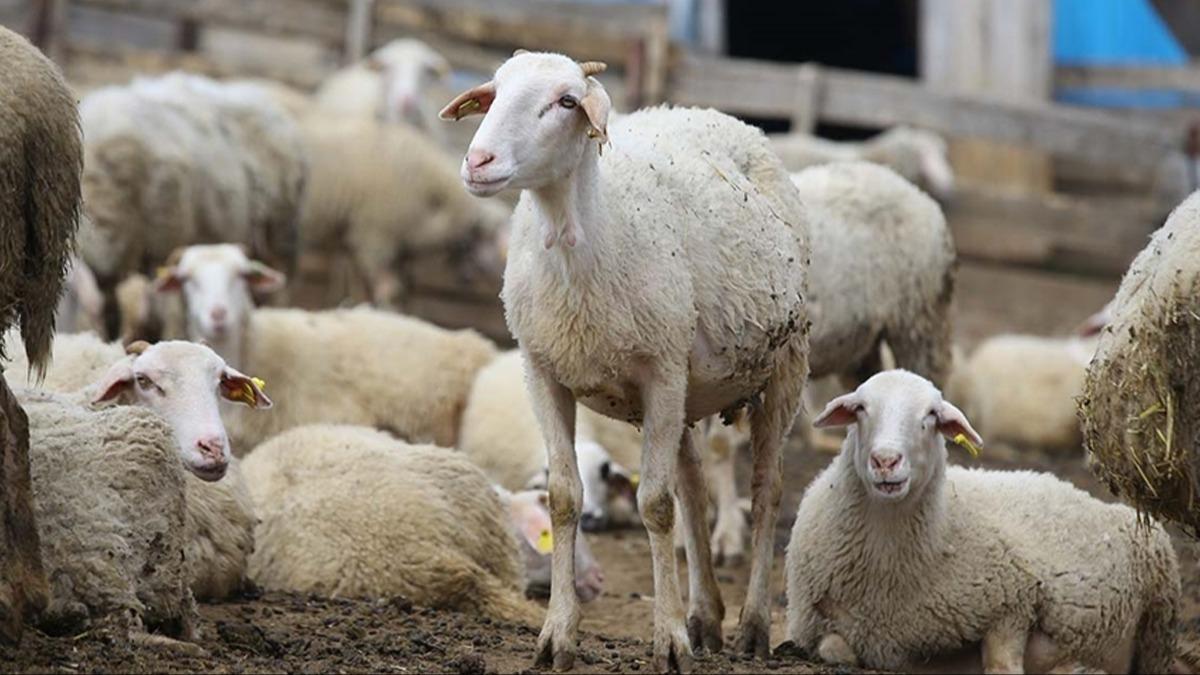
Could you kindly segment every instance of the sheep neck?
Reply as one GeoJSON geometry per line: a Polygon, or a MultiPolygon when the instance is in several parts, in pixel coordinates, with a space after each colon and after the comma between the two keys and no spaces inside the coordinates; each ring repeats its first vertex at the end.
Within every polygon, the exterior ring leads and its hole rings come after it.
{"type": "Polygon", "coordinates": [[[531,191],[533,203],[542,244],[544,248],[568,261],[585,263],[594,258],[595,252],[603,247],[605,234],[602,221],[602,205],[598,153],[587,147],[579,164],[567,177],[531,191]]]}
{"type": "Polygon", "coordinates": [[[248,315],[231,330],[227,331],[222,338],[215,338],[209,341],[209,346],[224,359],[227,365],[237,370],[242,370],[246,359],[246,346],[249,342],[248,337],[250,322],[248,315]]]}

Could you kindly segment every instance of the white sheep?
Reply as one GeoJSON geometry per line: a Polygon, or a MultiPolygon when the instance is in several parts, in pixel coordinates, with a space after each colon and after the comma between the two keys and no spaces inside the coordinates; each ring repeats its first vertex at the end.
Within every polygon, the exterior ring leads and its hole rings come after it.
{"type": "MultiPolygon", "coordinates": [[[[254,515],[237,460],[228,455],[224,477],[215,483],[189,473],[183,480],[186,494],[186,558],[191,589],[199,600],[218,599],[233,596],[244,587],[247,559],[253,543],[254,515]]],[[[118,343],[105,343],[91,333],[56,336],[53,347],[54,359],[41,383],[26,375],[27,369],[23,352],[15,350],[12,371],[18,374],[17,382],[27,387],[37,387],[52,393],[70,393],[84,390],[97,381],[116,364],[126,359],[125,349],[118,343]]],[[[193,358],[176,358],[173,368],[186,373],[193,358]]],[[[10,348],[15,344],[15,336],[10,334],[7,341],[10,348]]],[[[183,347],[185,356],[191,348],[183,347]]]]}
{"type": "Polygon", "coordinates": [[[1113,301],[1103,312],[1109,319],[1087,373],[1079,406],[1084,440],[1094,470],[1114,491],[1149,513],[1172,520],[1200,532],[1200,511],[1196,502],[1200,489],[1200,266],[1200,191],[1178,206],[1130,266],[1113,301]]]}
{"type": "Polygon", "coordinates": [[[643,423],[645,442],[638,492],[639,512],[650,536],[656,586],[653,667],[688,669],[693,648],[720,649],[723,606],[713,573],[705,518],[706,496],[700,464],[687,423],[758,400],[751,417],[755,462],[753,566],[736,649],[763,656],[769,651],[771,542],[781,489],[779,449],[797,411],[807,370],[807,319],[804,297],[808,252],[805,211],[781,164],[760,132],[714,110],[650,109],[609,121],[611,101],[595,75],[605,67],[555,54],[518,53],[499,67],[493,80],[460,94],[441,113],[447,120],[485,113],[463,162],[462,178],[469,192],[486,197],[507,189],[523,190],[515,215],[502,295],[508,324],[527,359],[529,388],[550,456],[549,488],[554,526],[553,585],[549,610],[538,644],[538,659],[564,669],[574,662],[580,608],[573,587],[573,547],[583,496],[574,450],[576,400],[609,416],[643,423]],[[679,492],[688,543],[689,610],[686,622],[677,582],[673,541],[674,492],[679,492]]]}
{"type": "Polygon", "coordinates": [[[956,365],[946,384],[947,398],[957,401],[963,411],[973,422],[987,443],[1005,443],[1019,447],[1078,453],[1082,447],[1082,435],[1076,409],[1076,399],[1081,395],[1087,366],[1096,349],[1097,338],[1056,338],[1022,335],[999,335],[988,339],[979,345],[965,361],[956,365]]]}
{"type": "MultiPolygon", "coordinates": [[[[509,524],[518,543],[524,566],[526,582],[526,595],[533,597],[548,597],[551,585],[552,562],[551,558],[552,530],[548,493],[543,489],[525,489],[514,492],[493,483],[493,488],[507,509],[509,524]]],[[[601,567],[591,552],[585,536],[581,535],[576,538],[575,564],[576,578],[576,592],[582,602],[589,602],[599,596],[603,590],[605,578],[601,567]]]]}
{"type": "Polygon", "coordinates": [[[388,123],[405,122],[428,134],[438,135],[437,110],[425,94],[431,85],[450,76],[451,67],[444,57],[420,40],[404,38],[394,40],[373,52],[365,59],[342,69],[327,78],[320,86],[314,96],[317,106],[337,116],[376,119],[388,123]]]}
{"type": "Polygon", "coordinates": [[[152,346],[134,345],[132,354],[113,363],[96,382],[72,394],[17,390],[29,417],[34,506],[45,561],[52,584],[52,601],[40,621],[49,631],[72,631],[96,619],[115,620],[137,641],[175,644],[142,632],[153,627],[189,640],[195,639],[195,606],[190,587],[196,562],[188,559],[196,544],[188,539],[208,533],[191,523],[185,495],[193,493],[184,480],[218,481],[225,474],[229,459],[228,445],[218,412],[218,396],[263,408],[271,403],[251,379],[230,368],[209,348],[189,343],[167,342],[152,346]],[[105,407],[107,401],[129,404],[105,407]],[[185,477],[183,466],[195,475],[185,477]]]}
{"type": "Polygon", "coordinates": [[[424,606],[472,610],[499,619],[529,623],[536,621],[540,610],[524,599],[523,563],[502,502],[484,475],[461,454],[430,446],[410,446],[382,432],[361,426],[314,425],[292,428],[252,451],[242,464],[260,521],[250,565],[251,579],[261,587],[344,597],[404,597],[424,606]]]}
{"type": "Polygon", "coordinates": [[[925,378],[895,369],[874,376],[855,391],[832,400],[815,422],[817,426],[850,426],[840,455],[805,491],[787,553],[787,635],[797,646],[833,664],[902,671],[945,663],[953,656],[969,655],[967,668],[989,672],[1060,672],[1079,665],[1111,672],[1166,672],[1174,657],[1176,616],[1180,599],[1179,569],[1170,539],[1159,524],[1141,522],[1132,508],[1102,502],[1052,475],[1023,471],[990,471],[947,466],[946,438],[982,443],[965,416],[925,378]]]}
{"type": "Polygon", "coordinates": [[[190,246],[179,255],[178,263],[164,269],[156,283],[160,292],[182,291],[187,313],[187,334],[190,339],[206,341],[233,366],[251,371],[271,384],[280,401],[271,415],[249,415],[238,409],[228,410],[225,420],[237,452],[246,452],[275,434],[299,424],[325,423],[358,424],[387,430],[406,440],[454,446],[461,413],[477,370],[494,358],[495,346],[472,330],[449,331],[413,318],[365,308],[316,312],[292,309],[255,309],[250,290],[277,288],[284,283],[283,274],[248,258],[241,248],[231,245],[190,246]]]}
{"type": "Polygon", "coordinates": [[[61,333],[74,333],[88,331],[104,331],[104,299],[94,275],[78,255],[72,255],[64,282],[64,291],[58,302],[55,312],[56,332],[61,333]]]}
{"type": "Polygon", "coordinates": [[[512,210],[497,200],[472,198],[462,190],[455,162],[423,134],[407,126],[384,124],[372,119],[341,119],[312,114],[302,121],[303,134],[312,159],[300,225],[301,247],[306,254],[347,253],[372,302],[378,306],[402,306],[405,295],[415,281],[406,265],[420,256],[445,256],[456,275],[465,281],[497,278],[503,265],[500,243],[512,210]]]}
{"type": "Polygon", "coordinates": [[[219,83],[200,76],[175,73],[153,79],[138,79],[125,86],[103,88],[89,94],[79,106],[85,140],[83,190],[88,217],[80,226],[79,250],[110,300],[115,285],[132,272],[152,273],[176,247],[208,240],[246,243],[256,256],[290,270],[297,254],[297,219],[306,172],[306,155],[298,127],[268,93],[253,85],[219,83]]]}
{"type": "Polygon", "coordinates": [[[955,177],[947,156],[947,143],[941,136],[933,132],[899,125],[866,140],[859,142],[842,142],[829,140],[807,134],[782,134],[770,136],[771,145],[789,171],[795,172],[816,165],[837,161],[862,160],[890,167],[906,179],[928,191],[938,198],[946,198],[952,195],[955,187],[955,177]]]}

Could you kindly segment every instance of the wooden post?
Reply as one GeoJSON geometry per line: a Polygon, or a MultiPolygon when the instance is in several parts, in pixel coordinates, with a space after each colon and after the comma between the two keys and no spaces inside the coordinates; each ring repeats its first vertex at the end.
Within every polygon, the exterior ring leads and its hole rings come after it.
{"type": "Polygon", "coordinates": [[[797,93],[794,110],[792,114],[790,132],[796,133],[813,134],[818,123],[821,86],[819,66],[813,63],[804,63],[797,68],[797,93]]]}
{"type": "Polygon", "coordinates": [[[345,46],[343,57],[346,63],[354,63],[364,58],[370,45],[374,0],[351,0],[350,10],[347,20],[345,46]]]}
{"type": "MultiPolygon", "coordinates": [[[[1050,45],[1051,4],[1043,0],[922,0],[921,5],[921,75],[927,86],[958,93],[976,93],[1009,101],[1043,101],[1048,98],[1052,81],[1052,61],[1050,45]]],[[[951,143],[951,160],[957,173],[966,180],[1004,185],[1030,191],[1048,191],[1051,182],[1049,157],[1020,147],[962,138],[951,143]]]]}
{"type": "Polygon", "coordinates": [[[180,51],[189,52],[196,52],[199,46],[199,40],[201,25],[196,19],[186,18],[179,21],[177,28],[176,39],[176,46],[180,51]]]}
{"type": "Polygon", "coordinates": [[[32,42],[45,54],[61,66],[65,52],[65,45],[67,22],[67,0],[38,0],[32,16],[32,26],[29,33],[32,42]]]}
{"type": "Polygon", "coordinates": [[[41,561],[39,536],[34,521],[29,460],[29,433],[27,417],[4,380],[0,376],[0,642],[17,643],[23,632],[24,624],[45,607],[49,596],[48,584],[41,561]]]}

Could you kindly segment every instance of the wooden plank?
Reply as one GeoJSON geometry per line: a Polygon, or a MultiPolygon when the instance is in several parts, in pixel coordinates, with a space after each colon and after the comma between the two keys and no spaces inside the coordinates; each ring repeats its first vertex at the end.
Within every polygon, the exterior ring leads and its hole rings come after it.
{"type": "Polygon", "coordinates": [[[373,20],[373,12],[374,0],[350,0],[350,9],[346,24],[345,48],[343,54],[343,63],[354,63],[363,59],[366,55],[370,43],[373,20]]]}
{"type": "Polygon", "coordinates": [[[274,35],[307,37],[340,47],[344,41],[346,8],[344,2],[332,2],[328,0],[256,0],[249,2],[242,0],[72,0],[73,4],[115,11],[121,11],[177,20],[190,20],[274,35]]]}
{"type": "MultiPolygon", "coordinates": [[[[1028,146],[1053,154],[1070,156],[1091,162],[1123,164],[1141,168],[1155,168],[1167,153],[1180,149],[1183,139],[1177,128],[1117,118],[1098,112],[1039,102],[1015,102],[980,96],[931,90],[906,78],[821,67],[821,88],[816,98],[821,121],[877,128],[906,124],[932,129],[953,137],[975,137],[1028,146]]],[[[746,116],[791,118],[801,81],[796,74],[797,65],[738,59],[682,56],[673,70],[667,99],[678,104],[708,106],[746,116]]]]}
{"type": "Polygon", "coordinates": [[[1088,66],[1059,66],[1054,70],[1054,84],[1056,88],[1107,88],[1137,90],[1173,90],[1189,92],[1200,92],[1200,65],[1171,67],[1127,66],[1110,66],[1106,67],[1088,66]]]}

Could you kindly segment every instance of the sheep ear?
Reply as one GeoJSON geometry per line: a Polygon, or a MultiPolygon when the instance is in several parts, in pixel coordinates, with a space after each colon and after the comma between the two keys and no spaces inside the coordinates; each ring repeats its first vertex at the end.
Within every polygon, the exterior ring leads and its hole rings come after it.
{"type": "Polygon", "coordinates": [[[443,56],[433,51],[427,55],[426,64],[428,68],[434,75],[440,79],[446,79],[452,74],[452,66],[443,56]]]}
{"type": "Polygon", "coordinates": [[[439,112],[440,119],[457,121],[467,116],[478,114],[485,114],[490,108],[495,99],[496,93],[494,81],[489,81],[464,92],[456,97],[439,112]]]}
{"type": "Polygon", "coordinates": [[[861,399],[855,391],[836,398],[829,402],[819,417],[813,422],[813,426],[819,428],[846,426],[857,422],[857,411],[861,403],[861,399]]]}
{"type": "Polygon", "coordinates": [[[270,409],[274,403],[262,392],[266,384],[261,380],[247,376],[233,368],[227,366],[223,371],[220,382],[220,393],[222,397],[229,401],[241,403],[255,409],[270,409]]]}
{"type": "Polygon", "coordinates": [[[258,261],[251,261],[246,269],[242,272],[242,276],[246,281],[253,291],[260,293],[271,293],[282,289],[286,283],[286,275],[258,261]]]}
{"type": "Polygon", "coordinates": [[[550,515],[547,507],[543,506],[542,492],[535,503],[519,502],[514,502],[511,510],[511,514],[516,528],[529,545],[540,554],[547,555],[551,552],[553,547],[552,526],[550,515]]]}
{"type": "Polygon", "coordinates": [[[90,402],[94,404],[114,400],[128,392],[133,382],[134,377],[131,358],[123,358],[112,366],[98,382],[95,387],[96,393],[90,402]]]}
{"type": "Polygon", "coordinates": [[[938,422],[938,431],[948,439],[953,440],[962,435],[978,446],[983,444],[982,438],[972,427],[966,417],[959,409],[949,402],[943,401],[937,414],[938,422]]]}
{"type": "Polygon", "coordinates": [[[186,277],[176,265],[159,267],[156,276],[152,286],[153,290],[159,293],[176,292],[181,289],[186,277]]]}
{"type": "Polygon", "coordinates": [[[607,122],[611,107],[611,100],[603,86],[595,77],[587,77],[588,85],[585,95],[580,101],[580,105],[587,116],[592,129],[589,135],[597,138],[600,144],[606,143],[608,139],[607,132],[607,122]]]}

